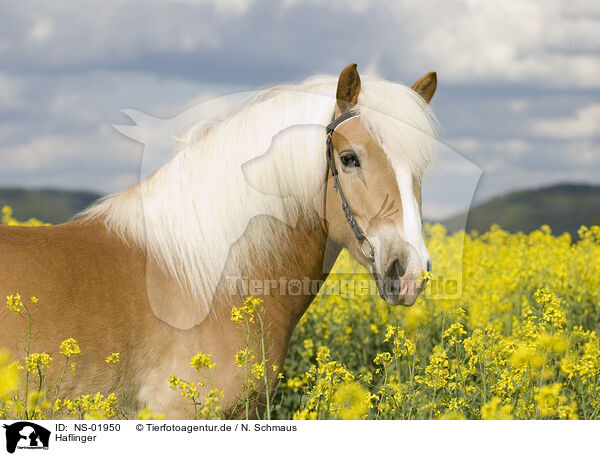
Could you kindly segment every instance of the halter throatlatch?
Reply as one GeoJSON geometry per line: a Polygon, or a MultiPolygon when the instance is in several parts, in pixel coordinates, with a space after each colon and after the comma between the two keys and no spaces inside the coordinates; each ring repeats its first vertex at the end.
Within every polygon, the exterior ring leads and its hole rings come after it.
{"type": "Polygon", "coordinates": [[[348,204],[339,179],[338,172],[335,162],[332,141],[332,136],[336,127],[347,120],[360,115],[357,111],[347,111],[336,118],[326,127],[327,137],[326,141],[327,147],[327,172],[325,182],[323,204],[323,218],[326,224],[327,179],[331,170],[334,186],[339,194],[343,210],[346,218],[357,240],[361,253],[370,261],[374,278],[380,295],[384,297],[384,292],[382,284],[376,269],[375,258],[375,250],[372,242],[358,224],[348,204]],[[367,244],[369,251],[365,251],[365,244],[367,244]]]}

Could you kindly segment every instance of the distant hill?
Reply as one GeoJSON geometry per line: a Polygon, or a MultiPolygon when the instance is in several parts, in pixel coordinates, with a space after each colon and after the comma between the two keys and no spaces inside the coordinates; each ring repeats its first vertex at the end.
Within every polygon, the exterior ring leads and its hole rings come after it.
{"type": "MultiPolygon", "coordinates": [[[[530,232],[545,224],[549,225],[555,234],[560,234],[568,232],[575,237],[580,225],[600,224],[600,186],[579,184],[561,184],[537,189],[512,192],[473,207],[469,212],[467,220],[467,230],[487,231],[493,223],[499,224],[503,229],[512,232],[522,231],[530,232]]],[[[460,214],[441,221],[451,232],[463,228],[464,214],[460,214]]]]}
{"type": "MultiPolygon", "coordinates": [[[[532,190],[516,191],[475,206],[470,211],[467,217],[467,230],[475,229],[481,232],[487,231],[493,223],[499,224],[503,229],[513,232],[519,231],[530,232],[545,224],[549,225],[557,235],[567,231],[574,236],[581,225],[600,224],[600,186],[576,184],[563,184],[532,190]]],[[[19,220],[26,220],[33,217],[53,224],[65,222],[102,195],[90,192],[47,189],[33,190],[14,188],[0,189],[0,208],[4,205],[10,205],[14,210],[14,216],[19,220]]],[[[441,221],[451,232],[461,229],[466,214],[460,214],[441,221]]]]}
{"type": "Polygon", "coordinates": [[[67,221],[75,214],[101,196],[95,193],[83,191],[73,191],[49,189],[32,190],[28,189],[12,188],[0,189],[0,208],[6,205],[11,206],[14,211],[13,216],[18,220],[24,221],[30,218],[36,218],[42,221],[54,224],[62,223],[67,221]]]}

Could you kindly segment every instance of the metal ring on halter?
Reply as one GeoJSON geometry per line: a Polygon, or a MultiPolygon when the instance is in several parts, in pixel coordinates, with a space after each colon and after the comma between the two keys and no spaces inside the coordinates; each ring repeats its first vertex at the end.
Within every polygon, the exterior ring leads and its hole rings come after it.
{"type": "Polygon", "coordinates": [[[375,250],[372,242],[366,235],[362,235],[365,236],[359,242],[359,247],[361,251],[361,252],[365,257],[373,262],[375,259],[375,250]],[[363,246],[366,240],[370,248],[370,254],[365,253],[363,246]]]}

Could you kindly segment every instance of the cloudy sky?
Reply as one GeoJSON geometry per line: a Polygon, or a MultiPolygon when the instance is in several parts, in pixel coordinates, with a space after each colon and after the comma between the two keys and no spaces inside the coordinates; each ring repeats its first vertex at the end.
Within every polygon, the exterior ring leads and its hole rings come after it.
{"type": "MultiPolygon", "coordinates": [[[[337,74],[348,63],[356,61],[360,69],[409,84],[428,71],[437,70],[439,85],[432,105],[443,129],[442,141],[483,171],[475,199],[483,200],[506,191],[568,181],[600,183],[600,3],[596,0],[497,0],[327,0],[87,0],[76,3],[65,0],[42,2],[26,0],[0,3],[0,186],[59,187],[94,190],[105,193],[124,189],[138,180],[143,147],[110,126],[129,122],[120,111],[129,107],[158,117],[171,118],[206,96],[222,95],[302,79],[317,73],[337,74]]],[[[454,209],[449,202],[444,209],[438,199],[439,215],[454,209]]]]}

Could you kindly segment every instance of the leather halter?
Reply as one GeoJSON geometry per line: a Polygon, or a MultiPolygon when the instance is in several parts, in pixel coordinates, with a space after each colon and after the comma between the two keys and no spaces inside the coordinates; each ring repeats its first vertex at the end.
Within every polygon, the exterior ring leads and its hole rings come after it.
{"type": "Polygon", "coordinates": [[[328,166],[325,181],[323,204],[323,219],[327,224],[326,216],[327,182],[330,170],[333,178],[334,187],[339,194],[344,213],[358,243],[360,251],[371,264],[373,277],[374,276],[379,293],[383,298],[384,294],[383,286],[377,273],[375,261],[375,250],[372,242],[359,225],[352,212],[347,201],[340,182],[334,156],[332,137],[336,127],[347,120],[360,115],[357,111],[347,111],[331,121],[331,123],[326,127],[327,137],[326,141],[327,149],[326,153],[328,166]],[[364,247],[366,243],[370,250],[367,254],[364,247]]]}

